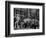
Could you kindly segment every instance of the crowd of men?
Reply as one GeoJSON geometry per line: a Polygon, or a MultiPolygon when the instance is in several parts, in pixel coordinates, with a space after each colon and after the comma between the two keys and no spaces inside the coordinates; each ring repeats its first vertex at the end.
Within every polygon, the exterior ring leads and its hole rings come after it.
{"type": "Polygon", "coordinates": [[[30,13],[28,12],[28,15],[27,16],[23,14],[22,16],[21,14],[16,14],[14,18],[14,27],[15,27],[15,29],[29,29],[30,27],[31,29],[38,29],[39,28],[39,14],[38,14],[35,9],[31,11],[33,13],[30,13]],[[36,13],[35,12],[36,12],[36,13]],[[37,13],[37,14],[36,14],[37,13]]]}

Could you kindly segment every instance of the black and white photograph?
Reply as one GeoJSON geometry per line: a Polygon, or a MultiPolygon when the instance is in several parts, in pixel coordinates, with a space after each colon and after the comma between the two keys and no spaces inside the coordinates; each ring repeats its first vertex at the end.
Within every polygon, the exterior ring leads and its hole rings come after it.
{"type": "Polygon", "coordinates": [[[6,7],[5,10],[5,36],[8,37],[22,36],[26,36],[30,35],[34,36],[32,35],[44,35],[44,11],[45,7],[44,9],[44,3],[40,3],[28,2],[19,2],[15,1],[17,2],[11,1],[6,1],[5,4],[6,2],[5,7],[6,7]]]}
{"type": "Polygon", "coordinates": [[[14,27],[15,31],[17,29],[39,29],[39,9],[35,9],[27,8],[14,8],[14,27]]]}

